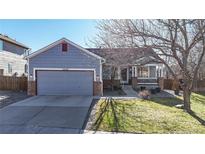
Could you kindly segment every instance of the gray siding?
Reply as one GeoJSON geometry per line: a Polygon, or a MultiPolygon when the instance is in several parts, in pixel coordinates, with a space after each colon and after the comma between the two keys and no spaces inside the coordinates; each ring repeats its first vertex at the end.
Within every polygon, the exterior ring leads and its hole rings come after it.
{"type": "Polygon", "coordinates": [[[34,57],[29,59],[29,71],[30,75],[33,75],[33,68],[91,68],[96,70],[96,75],[99,76],[100,76],[100,60],[94,57],[89,55],[83,51],[71,45],[69,45],[68,50],[68,52],[62,52],[62,48],[61,44],[58,45],[46,51],[41,53],[38,55],[34,57]]]}
{"type": "Polygon", "coordinates": [[[14,53],[19,55],[23,55],[25,50],[25,48],[21,47],[11,43],[4,41],[3,42],[3,50],[8,51],[12,53],[14,53]]]}
{"type": "Polygon", "coordinates": [[[28,62],[22,58],[24,57],[16,54],[10,53],[12,52],[4,51],[0,50],[0,69],[1,69],[5,70],[3,71],[3,75],[10,76],[17,72],[19,77],[20,76],[23,74],[27,74],[25,72],[25,64],[28,62]],[[11,64],[12,66],[12,71],[10,74],[8,71],[8,64],[11,64]]]}

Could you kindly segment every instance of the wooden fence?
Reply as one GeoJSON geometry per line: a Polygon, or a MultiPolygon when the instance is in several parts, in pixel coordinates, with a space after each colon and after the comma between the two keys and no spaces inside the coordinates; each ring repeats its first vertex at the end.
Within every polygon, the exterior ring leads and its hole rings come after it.
{"type": "MultiPolygon", "coordinates": [[[[196,80],[194,83],[194,89],[193,87],[194,91],[205,91],[205,79],[203,80],[196,80]]],[[[164,79],[164,89],[168,89],[173,90],[173,84],[174,80],[172,79],[164,79]]]]}
{"type": "Polygon", "coordinates": [[[164,89],[168,89],[172,90],[173,88],[173,79],[164,79],[164,89]]]}
{"type": "Polygon", "coordinates": [[[0,76],[0,90],[7,90],[22,91],[27,91],[27,77],[21,77],[5,76],[0,76]]]}

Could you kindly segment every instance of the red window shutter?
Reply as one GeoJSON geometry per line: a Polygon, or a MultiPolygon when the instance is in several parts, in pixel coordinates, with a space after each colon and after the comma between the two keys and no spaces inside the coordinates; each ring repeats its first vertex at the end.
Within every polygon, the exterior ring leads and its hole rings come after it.
{"type": "Polygon", "coordinates": [[[68,50],[68,44],[66,43],[62,43],[62,50],[63,52],[67,52],[68,50]]]}

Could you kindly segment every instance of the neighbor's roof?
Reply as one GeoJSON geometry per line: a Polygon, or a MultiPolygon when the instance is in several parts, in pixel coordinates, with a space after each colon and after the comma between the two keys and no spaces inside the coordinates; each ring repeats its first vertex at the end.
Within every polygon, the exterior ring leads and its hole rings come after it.
{"type": "Polygon", "coordinates": [[[5,35],[0,34],[0,39],[14,44],[22,47],[26,49],[28,49],[30,48],[25,45],[9,37],[5,35]]]}
{"type": "Polygon", "coordinates": [[[142,65],[150,63],[158,63],[160,62],[153,58],[153,49],[149,48],[114,48],[110,49],[106,48],[88,48],[86,49],[106,59],[106,63],[108,64],[121,65],[131,65],[135,64],[142,65]]]}

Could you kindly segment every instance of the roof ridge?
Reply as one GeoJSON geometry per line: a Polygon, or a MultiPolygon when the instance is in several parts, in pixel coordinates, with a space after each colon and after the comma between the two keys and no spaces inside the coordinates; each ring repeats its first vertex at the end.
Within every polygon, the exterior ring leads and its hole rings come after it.
{"type": "Polygon", "coordinates": [[[8,41],[9,42],[17,45],[23,47],[27,49],[29,49],[29,47],[25,45],[24,44],[19,42],[16,40],[12,38],[7,35],[5,35],[1,33],[0,34],[0,39],[5,40],[3,41],[8,41]]]}

